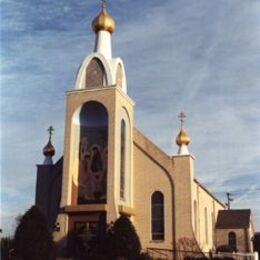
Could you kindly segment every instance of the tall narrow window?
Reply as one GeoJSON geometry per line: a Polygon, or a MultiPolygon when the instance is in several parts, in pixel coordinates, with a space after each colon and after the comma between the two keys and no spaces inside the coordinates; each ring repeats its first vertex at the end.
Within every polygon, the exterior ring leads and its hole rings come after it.
{"type": "Polygon", "coordinates": [[[152,224],[151,222],[152,230],[152,240],[164,240],[164,197],[162,193],[158,191],[157,191],[152,194],[151,204],[152,202],[152,224]]]}
{"type": "Polygon", "coordinates": [[[212,239],[214,245],[215,242],[215,223],[214,212],[212,212],[211,215],[212,230],[212,239]]]}
{"type": "Polygon", "coordinates": [[[208,245],[208,219],[207,208],[204,209],[205,221],[205,232],[206,242],[208,245]]]}
{"type": "Polygon", "coordinates": [[[121,145],[120,154],[121,158],[120,163],[120,197],[121,199],[125,199],[125,162],[126,144],[126,125],[124,120],[121,120],[121,145]]]}
{"type": "Polygon", "coordinates": [[[228,237],[228,242],[229,246],[233,248],[235,251],[236,249],[236,245],[237,247],[236,242],[237,244],[236,240],[236,236],[235,232],[229,232],[228,237]]]}
{"type": "Polygon", "coordinates": [[[196,237],[197,235],[197,231],[198,233],[197,228],[197,203],[194,199],[194,230],[196,237]]]}

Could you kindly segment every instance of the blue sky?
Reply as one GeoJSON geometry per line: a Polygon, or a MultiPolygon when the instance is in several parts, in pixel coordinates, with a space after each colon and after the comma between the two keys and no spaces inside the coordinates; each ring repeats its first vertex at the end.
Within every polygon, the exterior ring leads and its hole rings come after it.
{"type": "MultiPolygon", "coordinates": [[[[163,1],[147,0],[118,0],[108,2],[108,10],[116,21],[116,30],[113,36],[113,57],[120,56],[125,63],[128,85],[128,94],[136,101],[135,114],[135,125],[168,154],[175,154],[177,150],[174,140],[179,130],[178,113],[183,110],[187,116],[185,127],[191,138],[190,151],[196,158],[195,164],[196,178],[224,202],[226,192],[234,193],[233,208],[252,208],[256,230],[260,231],[260,108],[259,104],[260,94],[260,2],[256,0],[219,0],[215,1],[203,0],[167,0],[163,1]]],[[[0,0],[1,10],[1,175],[1,226],[6,234],[11,234],[15,226],[15,217],[23,213],[34,202],[36,169],[36,165],[43,162],[42,149],[47,141],[47,127],[52,124],[55,129],[53,140],[56,150],[55,161],[62,157],[64,130],[65,108],[65,91],[72,89],[78,67],[86,55],[93,51],[95,36],[91,29],[91,21],[100,9],[99,1],[90,0],[86,1],[14,0],[0,0]]]]}

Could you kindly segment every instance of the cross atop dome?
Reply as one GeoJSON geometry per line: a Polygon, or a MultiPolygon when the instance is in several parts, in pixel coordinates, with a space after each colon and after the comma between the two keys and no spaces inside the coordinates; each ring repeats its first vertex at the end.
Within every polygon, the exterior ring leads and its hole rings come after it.
{"type": "Polygon", "coordinates": [[[55,154],[55,149],[51,142],[51,138],[53,134],[54,129],[53,126],[50,126],[47,130],[47,131],[49,134],[49,139],[47,144],[43,149],[43,153],[45,157],[44,164],[47,165],[51,165],[53,164],[52,159],[52,158],[55,154]]]}
{"type": "Polygon", "coordinates": [[[51,140],[51,136],[53,135],[54,130],[53,126],[50,126],[47,130],[49,134],[49,140],[51,140]]]}
{"type": "Polygon", "coordinates": [[[102,9],[105,9],[106,7],[106,0],[101,0],[102,2],[102,9]]]}
{"type": "Polygon", "coordinates": [[[181,124],[181,128],[183,128],[184,122],[185,117],[186,119],[186,114],[185,116],[184,112],[180,112],[180,115],[179,113],[178,117],[180,120],[181,124]]]}

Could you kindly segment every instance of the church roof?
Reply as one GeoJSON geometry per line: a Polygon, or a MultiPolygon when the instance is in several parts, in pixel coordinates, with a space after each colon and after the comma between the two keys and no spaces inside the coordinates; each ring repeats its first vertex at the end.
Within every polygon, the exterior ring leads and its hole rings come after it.
{"type": "Polygon", "coordinates": [[[203,185],[195,178],[194,177],[194,182],[199,185],[200,188],[202,189],[210,196],[216,201],[224,208],[225,207],[223,203],[214,195],[203,185]]]}
{"type": "Polygon", "coordinates": [[[218,216],[216,226],[217,229],[235,229],[248,228],[250,224],[251,209],[235,209],[233,210],[221,210],[218,212],[218,216]]]}

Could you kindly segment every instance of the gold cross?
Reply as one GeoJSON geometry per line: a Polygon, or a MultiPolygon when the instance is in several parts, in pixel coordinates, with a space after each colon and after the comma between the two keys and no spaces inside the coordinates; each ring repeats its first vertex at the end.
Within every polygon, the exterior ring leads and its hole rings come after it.
{"type": "Polygon", "coordinates": [[[106,0],[101,0],[102,2],[102,9],[105,9],[106,7],[106,0]]]}
{"type": "Polygon", "coordinates": [[[184,120],[186,117],[186,116],[183,112],[180,112],[179,116],[178,114],[178,118],[179,118],[181,123],[181,127],[183,127],[184,121],[184,120]]]}
{"type": "Polygon", "coordinates": [[[51,135],[52,137],[54,129],[51,125],[47,130],[49,134],[49,140],[51,140],[51,135]]]}

